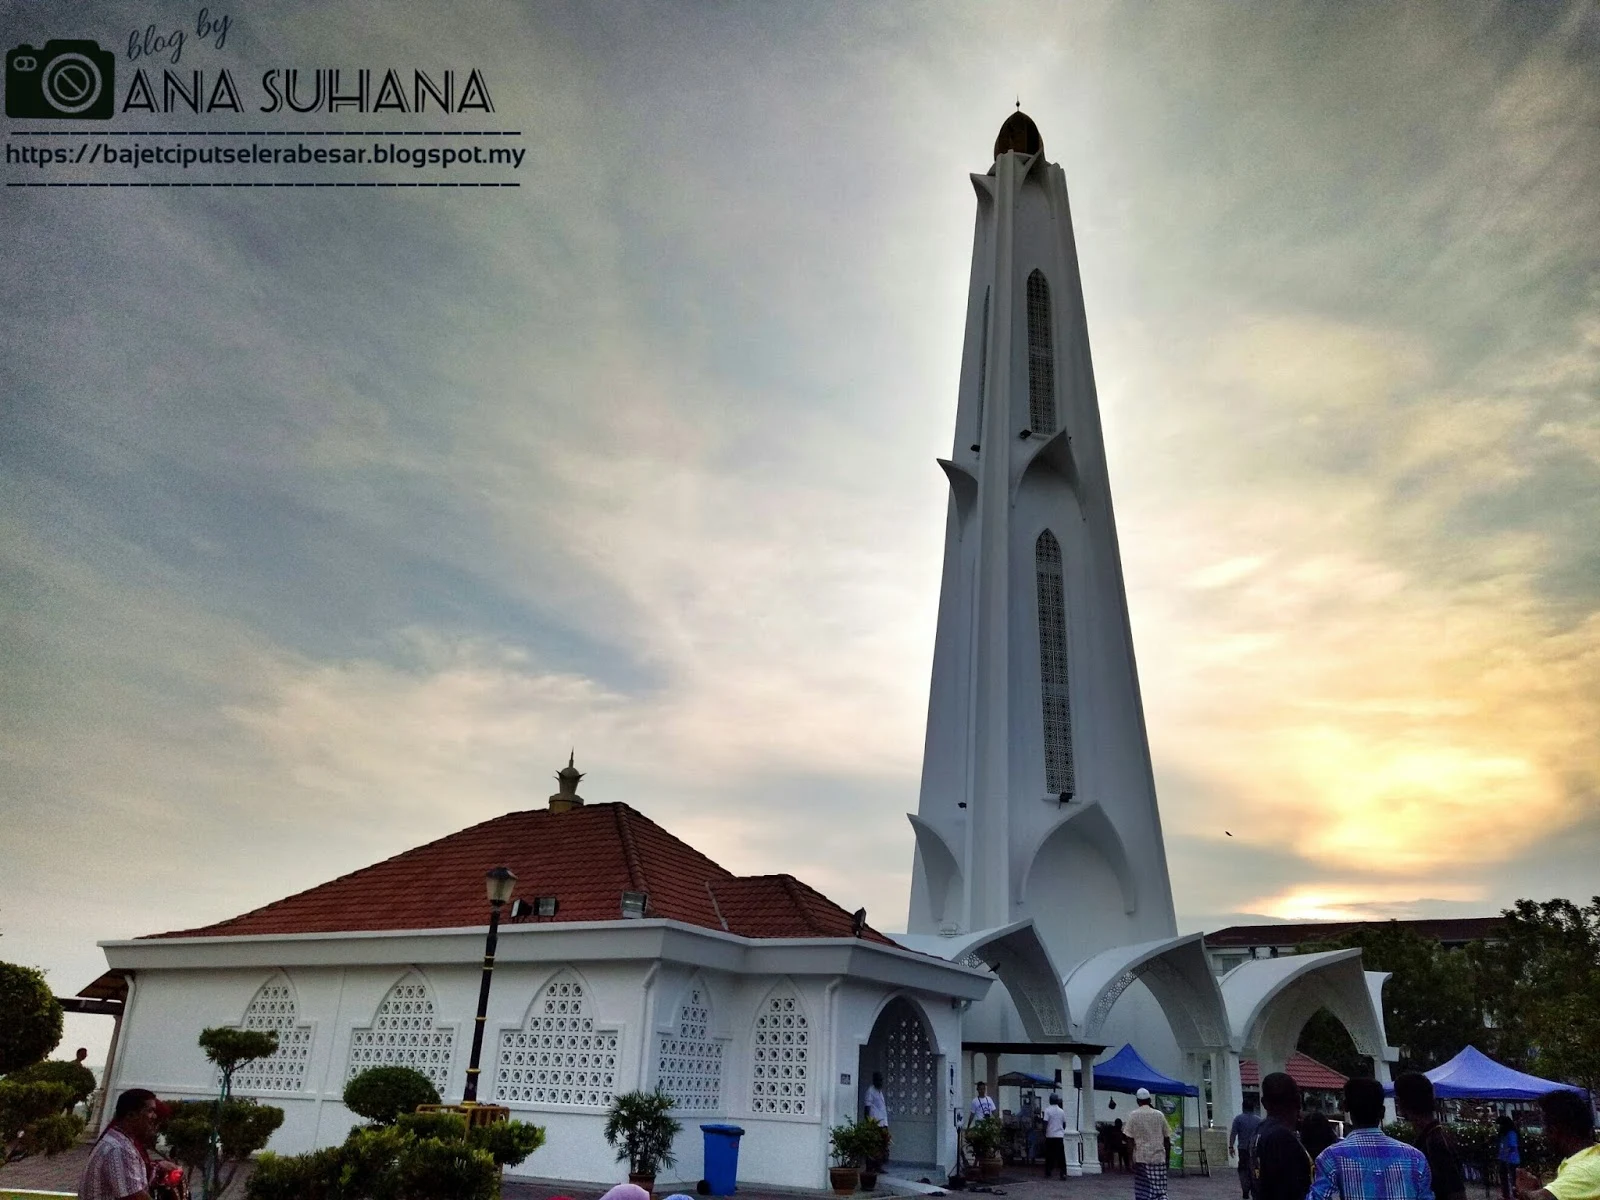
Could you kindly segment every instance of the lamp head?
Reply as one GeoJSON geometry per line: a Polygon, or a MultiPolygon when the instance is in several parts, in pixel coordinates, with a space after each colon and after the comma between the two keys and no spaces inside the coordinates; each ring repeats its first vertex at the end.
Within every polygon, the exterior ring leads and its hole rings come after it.
{"type": "Polygon", "coordinates": [[[485,877],[487,895],[491,905],[497,908],[510,899],[518,877],[508,868],[501,866],[486,872],[485,877]]]}

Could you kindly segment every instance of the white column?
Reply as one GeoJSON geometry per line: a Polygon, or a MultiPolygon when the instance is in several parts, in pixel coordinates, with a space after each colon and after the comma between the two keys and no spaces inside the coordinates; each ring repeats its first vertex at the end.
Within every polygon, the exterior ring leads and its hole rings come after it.
{"type": "MultiPolygon", "coordinates": [[[[1081,1136],[1082,1108],[1082,1093],[1074,1089],[1072,1106],[1067,1109],[1074,1126],[1065,1131],[1064,1150],[1066,1161],[1066,1173],[1070,1178],[1084,1175],[1084,1156],[1081,1136]]],[[[1072,1085],[1072,1079],[1078,1059],[1075,1055],[1064,1053],[1060,1055],[1062,1074],[1063,1100],[1065,1101],[1065,1090],[1072,1085]]]]}
{"type": "Polygon", "coordinates": [[[1079,1127],[1081,1139],[1081,1152],[1082,1174],[1089,1175],[1102,1173],[1098,1157],[1098,1149],[1093,1056],[1082,1056],[1079,1127]]]}

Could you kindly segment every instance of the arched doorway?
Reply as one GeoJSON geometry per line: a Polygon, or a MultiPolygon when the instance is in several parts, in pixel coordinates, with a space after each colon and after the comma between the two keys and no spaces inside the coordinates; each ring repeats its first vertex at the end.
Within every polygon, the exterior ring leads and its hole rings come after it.
{"type": "Polygon", "coordinates": [[[899,1164],[932,1166],[937,1160],[937,1139],[941,1110],[937,1101],[938,1061],[925,1024],[913,1005],[903,997],[894,997],[877,1017],[868,1042],[860,1051],[860,1076],[863,1094],[874,1073],[882,1073],[892,1141],[890,1160],[899,1164]]]}

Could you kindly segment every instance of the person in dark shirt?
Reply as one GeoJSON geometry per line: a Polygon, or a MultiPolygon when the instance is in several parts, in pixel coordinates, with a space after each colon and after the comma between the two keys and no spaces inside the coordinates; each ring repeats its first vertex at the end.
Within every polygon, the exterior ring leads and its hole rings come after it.
{"type": "Polygon", "coordinates": [[[1266,1076],[1261,1082],[1261,1096],[1267,1115],[1256,1131],[1252,1151],[1252,1200],[1305,1200],[1312,1180],[1312,1161],[1300,1141],[1297,1130],[1302,1097],[1298,1085],[1287,1073],[1275,1072],[1266,1076]]]}
{"type": "Polygon", "coordinates": [[[1315,1161],[1320,1152],[1340,1139],[1327,1116],[1320,1112],[1310,1112],[1302,1118],[1299,1128],[1302,1143],[1308,1155],[1315,1161]]]}
{"type": "Polygon", "coordinates": [[[1444,1126],[1437,1121],[1435,1098],[1432,1082],[1421,1072],[1408,1072],[1395,1079],[1394,1097],[1397,1114],[1404,1120],[1412,1124],[1416,1133],[1414,1145],[1427,1157],[1435,1200],[1465,1200],[1465,1177],[1455,1148],[1444,1126]]]}

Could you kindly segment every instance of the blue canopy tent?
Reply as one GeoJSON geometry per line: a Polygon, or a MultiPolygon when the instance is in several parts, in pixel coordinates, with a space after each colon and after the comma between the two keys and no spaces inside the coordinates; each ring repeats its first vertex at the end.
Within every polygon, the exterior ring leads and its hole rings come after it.
{"type": "MultiPolygon", "coordinates": [[[[1198,1097],[1198,1087],[1164,1076],[1146,1063],[1131,1044],[1126,1044],[1111,1058],[1095,1066],[1093,1075],[1096,1090],[1132,1093],[1142,1087],[1154,1094],[1198,1097]]],[[[1074,1072],[1074,1086],[1081,1086],[1081,1072],[1074,1072]]]]}
{"type": "MultiPolygon", "coordinates": [[[[1509,1100],[1531,1100],[1555,1090],[1568,1090],[1585,1094],[1584,1090],[1573,1085],[1546,1080],[1518,1071],[1497,1062],[1469,1045],[1447,1062],[1425,1073],[1433,1083],[1436,1097],[1442,1099],[1467,1098],[1509,1100]]],[[[1393,1095],[1393,1084],[1385,1084],[1385,1093],[1393,1095]]]]}

